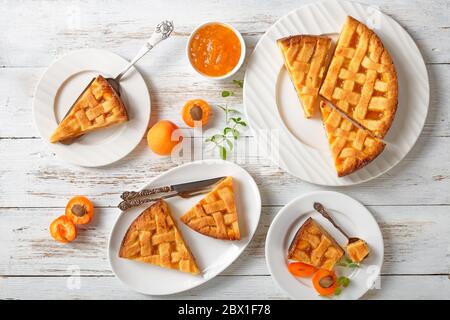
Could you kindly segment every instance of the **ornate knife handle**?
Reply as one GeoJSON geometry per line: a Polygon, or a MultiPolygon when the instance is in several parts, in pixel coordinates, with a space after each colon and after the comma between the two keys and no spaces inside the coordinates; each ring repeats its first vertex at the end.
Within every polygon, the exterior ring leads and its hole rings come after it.
{"type": "Polygon", "coordinates": [[[133,207],[140,206],[144,204],[157,201],[161,199],[164,199],[173,197],[178,195],[178,193],[169,193],[171,194],[167,194],[160,196],[145,198],[140,198],[128,199],[121,202],[117,207],[123,211],[124,211],[133,207]]]}
{"type": "Polygon", "coordinates": [[[135,198],[147,196],[156,194],[161,193],[167,193],[173,190],[171,188],[170,186],[164,186],[162,187],[158,187],[150,189],[146,189],[139,191],[126,191],[122,193],[121,198],[124,200],[128,201],[135,198]]]}

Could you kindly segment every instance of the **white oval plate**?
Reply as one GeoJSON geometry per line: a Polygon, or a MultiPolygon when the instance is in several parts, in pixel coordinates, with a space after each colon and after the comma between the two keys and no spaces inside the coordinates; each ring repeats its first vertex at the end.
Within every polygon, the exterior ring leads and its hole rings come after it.
{"type": "Polygon", "coordinates": [[[34,97],[33,106],[34,120],[42,139],[47,142],[52,152],[65,161],[74,164],[87,167],[94,167],[103,166],[114,162],[124,157],[136,147],[145,133],[150,117],[151,103],[148,89],[144,80],[137,70],[133,68],[120,80],[121,90],[121,97],[126,106],[130,120],[126,123],[86,134],[69,145],[58,143],[50,143],[49,138],[73,103],[87,85],[98,73],[105,77],[113,77],[127,65],[128,61],[111,52],[97,49],[83,49],[68,54],[53,63],[44,74],[37,86],[34,97]]]}
{"type": "Polygon", "coordinates": [[[166,200],[179,229],[203,273],[198,276],[124,259],[118,257],[119,249],[123,238],[130,224],[146,207],[133,208],[120,215],[115,223],[110,236],[108,247],[108,257],[112,270],[120,280],[131,288],[142,293],[152,295],[165,295],[181,292],[198,286],[212,279],[237,259],[251,241],[259,221],[261,209],[261,201],[259,191],[255,182],[248,172],[233,163],[220,160],[204,160],[185,164],[168,171],[151,181],[145,188],[194,181],[223,176],[232,176],[234,181],[235,197],[241,234],[241,239],[237,241],[227,241],[210,238],[194,231],[182,223],[179,218],[198,201],[205,195],[201,195],[188,199],[184,199],[177,197],[166,200]]]}
{"type": "Polygon", "coordinates": [[[260,149],[271,157],[284,170],[301,179],[315,184],[332,186],[351,185],[370,180],[386,172],[402,160],[413,146],[420,134],[426,118],[429,102],[429,84],[425,64],[419,50],[410,36],[397,22],[373,7],[351,2],[333,0],[313,3],[302,7],[281,18],[260,39],[247,65],[244,83],[244,104],[248,121],[257,139],[260,149]],[[342,178],[337,177],[327,142],[320,115],[316,114],[315,119],[305,119],[302,107],[294,88],[284,67],[282,57],[276,44],[276,39],[293,34],[318,34],[337,35],[340,31],[347,15],[353,16],[371,27],[380,37],[393,58],[398,76],[399,88],[399,103],[397,113],[391,128],[385,139],[388,145],[378,158],[365,167],[350,175],[342,178]],[[268,130],[276,130],[279,137],[279,153],[267,153],[270,146],[268,130]]]}
{"type": "Polygon", "coordinates": [[[275,282],[283,290],[293,299],[330,299],[319,296],[312,285],[311,278],[302,278],[293,276],[288,270],[287,264],[289,263],[287,256],[289,246],[294,237],[297,230],[304,223],[307,218],[312,217],[319,222],[344,249],[347,242],[344,236],[329,222],[313,209],[313,203],[318,202],[322,203],[338,224],[351,236],[355,236],[366,240],[371,250],[370,256],[365,259],[360,268],[352,269],[344,267],[336,267],[337,274],[348,276],[351,280],[350,285],[342,290],[341,294],[332,299],[358,299],[371,288],[378,278],[383,261],[384,249],[382,234],[377,223],[369,211],[359,202],[344,194],[330,191],[319,191],[300,196],[292,201],[282,208],[273,221],[268,232],[265,250],[267,266],[275,282]]]}

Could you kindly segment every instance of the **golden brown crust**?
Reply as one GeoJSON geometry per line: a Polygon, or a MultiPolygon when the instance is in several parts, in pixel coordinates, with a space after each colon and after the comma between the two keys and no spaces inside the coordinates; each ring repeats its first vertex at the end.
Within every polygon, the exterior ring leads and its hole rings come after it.
{"type": "Polygon", "coordinates": [[[336,262],[344,255],[344,251],[331,235],[318,223],[314,219],[310,217],[303,224],[299,229],[289,247],[287,258],[293,260],[305,263],[322,269],[332,270],[336,262]]]}
{"type": "Polygon", "coordinates": [[[129,227],[122,241],[119,253],[119,257],[155,265],[166,268],[173,269],[198,275],[200,271],[189,248],[185,243],[170,213],[169,207],[163,200],[159,200],[140,214],[132,223],[129,227]]]}
{"type": "Polygon", "coordinates": [[[391,57],[379,38],[372,30],[352,17],[348,17],[342,30],[329,68],[320,90],[320,95],[331,102],[354,120],[380,138],[384,138],[392,123],[398,106],[398,85],[397,74],[391,57]]]}
{"type": "Polygon", "coordinates": [[[303,106],[305,117],[309,118],[312,117],[317,107],[317,102],[319,91],[326,69],[327,57],[329,53],[331,44],[331,38],[320,36],[295,35],[276,40],[283,57],[285,66],[299,98],[303,106]]]}
{"type": "Polygon", "coordinates": [[[55,130],[50,139],[52,143],[78,137],[86,133],[105,128],[128,121],[128,116],[127,111],[121,99],[105,78],[99,74],[91,83],[77,100],[68,114],[61,122],[55,130]]]}
{"type": "Polygon", "coordinates": [[[301,239],[306,229],[313,223],[313,219],[311,217],[307,219],[303,224],[297,231],[289,247],[288,252],[288,259],[291,259],[293,255],[298,243],[301,239]]]}
{"type": "Polygon", "coordinates": [[[228,240],[240,240],[240,232],[233,188],[233,182],[232,177],[226,177],[216,186],[201,200],[193,207],[184,214],[180,219],[192,229],[200,233],[217,239],[228,240]]]}
{"type": "Polygon", "coordinates": [[[370,249],[368,245],[364,240],[360,239],[358,239],[358,240],[354,242],[347,245],[347,252],[349,256],[352,260],[353,262],[358,263],[364,260],[370,253],[370,249]]]}
{"type": "Polygon", "coordinates": [[[385,148],[385,144],[366,130],[359,128],[341,115],[338,111],[332,108],[321,100],[320,108],[325,129],[338,176],[342,177],[352,173],[366,165],[376,158],[385,148]]]}

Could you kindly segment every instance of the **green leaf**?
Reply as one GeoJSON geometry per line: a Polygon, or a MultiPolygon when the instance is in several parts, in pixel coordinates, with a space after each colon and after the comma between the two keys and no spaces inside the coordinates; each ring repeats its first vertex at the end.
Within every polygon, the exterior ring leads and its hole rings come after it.
{"type": "Polygon", "coordinates": [[[223,92],[221,93],[222,97],[226,97],[234,95],[233,94],[233,92],[227,90],[223,90],[225,91],[221,91],[223,92]]]}
{"type": "Polygon", "coordinates": [[[348,277],[342,276],[338,278],[338,283],[344,287],[347,288],[350,283],[350,279],[348,277]]]}
{"type": "Polygon", "coordinates": [[[232,131],[233,137],[236,141],[240,136],[240,134],[238,130],[234,129],[232,131]]]}
{"type": "Polygon", "coordinates": [[[225,140],[228,145],[229,150],[231,151],[233,148],[233,142],[231,140],[227,139],[225,140]]]}
{"type": "Polygon", "coordinates": [[[234,130],[230,127],[225,127],[223,133],[225,135],[229,134],[228,133],[233,131],[234,130]]]}
{"type": "Polygon", "coordinates": [[[223,138],[223,135],[219,134],[216,134],[212,136],[211,137],[206,139],[205,142],[210,142],[217,143],[218,140],[223,138]]]}
{"type": "Polygon", "coordinates": [[[228,113],[240,114],[241,112],[239,110],[235,109],[228,109],[228,113]]]}
{"type": "Polygon", "coordinates": [[[233,80],[233,83],[236,84],[241,88],[243,88],[244,81],[242,80],[233,80]]]}
{"type": "Polygon", "coordinates": [[[225,107],[218,105],[216,106],[218,107],[224,111],[225,112],[227,112],[227,109],[225,107]]]}
{"type": "Polygon", "coordinates": [[[345,261],[349,264],[354,262],[349,258],[346,258],[345,261]]]}
{"type": "Polygon", "coordinates": [[[341,294],[342,290],[342,289],[338,287],[338,289],[337,287],[334,293],[334,295],[339,296],[341,294]]]}
{"type": "Polygon", "coordinates": [[[356,263],[351,263],[347,265],[349,266],[347,267],[352,268],[360,268],[360,265],[356,263]]]}
{"type": "Polygon", "coordinates": [[[223,146],[219,146],[219,151],[220,157],[224,160],[226,160],[227,155],[227,151],[226,150],[223,146]]]}

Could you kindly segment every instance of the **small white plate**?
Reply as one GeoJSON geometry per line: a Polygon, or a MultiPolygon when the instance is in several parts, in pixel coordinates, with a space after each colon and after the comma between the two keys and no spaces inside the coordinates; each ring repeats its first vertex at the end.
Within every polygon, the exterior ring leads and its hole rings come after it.
{"type": "Polygon", "coordinates": [[[360,268],[352,269],[345,267],[336,267],[337,274],[346,276],[351,279],[350,285],[342,290],[342,294],[331,299],[358,299],[370,289],[378,279],[383,260],[384,248],[382,235],[377,223],[371,214],[362,204],[350,197],[340,193],[328,191],[319,191],[300,196],[282,208],[273,221],[269,229],[266,241],[265,251],[268,268],[275,282],[283,290],[293,299],[330,299],[319,296],[313,287],[311,278],[304,278],[296,277],[289,272],[287,266],[289,262],[287,255],[289,246],[299,228],[307,218],[311,217],[318,221],[344,249],[347,242],[344,236],[329,222],[313,209],[313,202],[321,202],[335,220],[337,224],[341,226],[347,234],[364,239],[368,244],[371,250],[370,254],[363,262],[360,268]]]}
{"type": "Polygon", "coordinates": [[[112,270],[119,279],[131,288],[142,293],[152,295],[165,295],[181,292],[198,286],[212,279],[237,259],[251,241],[259,221],[261,209],[261,201],[259,191],[255,182],[248,172],[233,163],[220,160],[204,160],[184,164],[168,171],[151,181],[145,188],[194,181],[223,176],[233,176],[234,190],[241,236],[240,241],[231,241],[219,240],[205,236],[191,229],[178,219],[205,195],[202,195],[187,199],[177,197],[166,200],[179,229],[196,260],[202,274],[197,276],[173,270],[120,258],[118,254],[122,240],[130,224],[146,207],[133,208],[119,215],[112,230],[108,245],[108,257],[112,270]]]}
{"type": "Polygon", "coordinates": [[[331,186],[352,185],[371,180],[388,171],[402,160],[411,149],[419,136],[424,125],[429,105],[429,85],[427,71],[422,55],[410,35],[397,22],[374,7],[352,2],[330,0],[311,3],[291,12],[277,21],[261,38],[248,62],[244,82],[243,100],[248,121],[255,135],[259,148],[275,161],[282,169],[301,179],[315,184],[331,186]],[[392,56],[398,76],[399,102],[396,116],[388,134],[385,138],[387,145],[385,149],[373,162],[350,175],[341,178],[337,176],[319,112],[311,119],[306,119],[300,102],[286,70],[283,66],[282,56],[276,43],[277,39],[294,34],[322,34],[335,37],[339,34],[347,15],[351,15],[369,26],[377,33],[392,56]],[[279,138],[278,145],[270,146],[274,138],[279,138]],[[279,145],[279,150],[271,151],[279,145]]]}
{"type": "Polygon", "coordinates": [[[145,133],[150,117],[151,103],[148,89],[144,80],[137,70],[133,68],[120,80],[121,90],[121,97],[126,106],[130,120],[126,123],[86,134],[69,145],[58,143],[50,143],[49,138],[76,99],[92,79],[99,74],[105,77],[113,77],[121,71],[129,62],[112,52],[96,49],[83,49],[68,54],[53,63],[44,74],[37,86],[34,97],[33,106],[34,120],[42,139],[47,142],[50,148],[57,156],[70,163],[87,167],[94,167],[103,166],[114,162],[124,157],[136,147],[145,133]]]}

